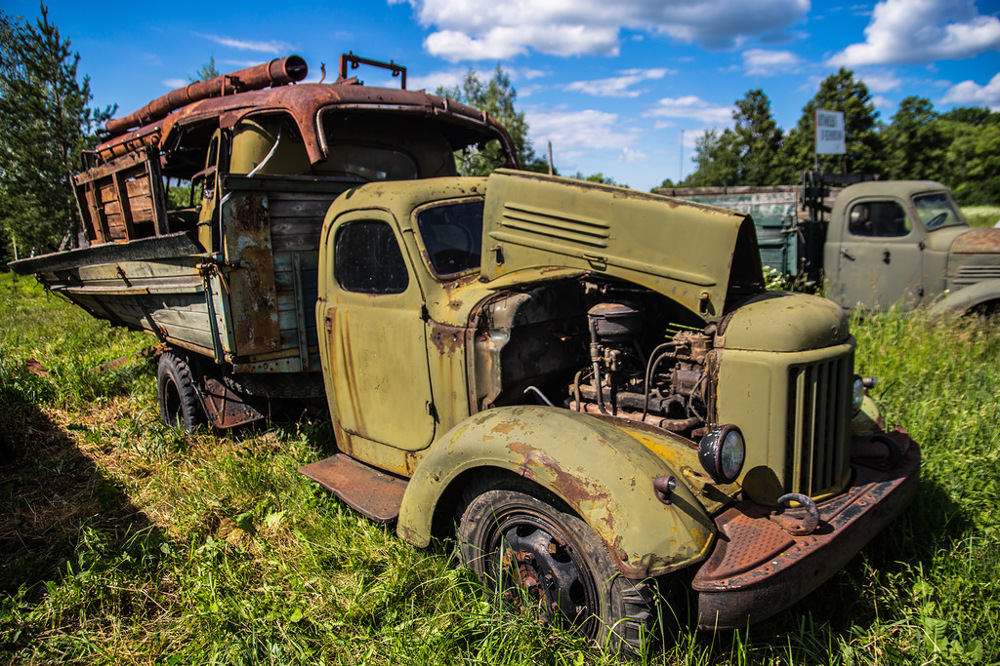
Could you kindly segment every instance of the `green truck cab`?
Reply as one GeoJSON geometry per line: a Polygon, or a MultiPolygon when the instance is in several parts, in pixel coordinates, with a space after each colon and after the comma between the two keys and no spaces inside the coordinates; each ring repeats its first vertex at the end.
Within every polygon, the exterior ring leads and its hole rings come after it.
{"type": "Polygon", "coordinates": [[[87,244],[10,264],[100,318],[153,335],[159,344],[158,394],[163,420],[189,429],[205,422],[222,429],[255,421],[279,398],[327,402],[339,452],[299,470],[375,521],[394,525],[400,537],[421,548],[437,537],[456,537],[463,562],[514,606],[537,605],[603,644],[641,650],[658,607],[653,589],[673,583],[696,596],[696,623],[705,628],[732,629],[779,613],[823,583],[908,504],[918,488],[920,449],[903,430],[887,430],[853,365],[855,344],[840,306],[816,296],[766,291],[753,221],[745,214],[651,194],[518,171],[510,136],[484,113],[423,92],[367,87],[346,74],[355,63],[401,68],[347,55],[335,82],[302,84],[306,64],[294,56],[181,89],[116,122],[74,182],[87,244]],[[503,167],[486,177],[460,177],[457,160],[492,157],[503,167]]]}
{"type": "Polygon", "coordinates": [[[932,307],[937,312],[1000,312],[1000,229],[970,229],[948,187],[934,181],[879,181],[851,182],[854,178],[806,173],[801,186],[660,189],[660,193],[749,213],[755,221],[763,263],[782,273],[826,284],[826,296],[847,309],[861,308],[880,311],[896,308],[932,307]],[[830,183],[851,183],[843,188],[831,188],[830,183]],[[832,196],[832,207],[825,202],[832,196]]]}
{"type": "Polygon", "coordinates": [[[752,222],[745,215],[627,190],[501,169],[487,178],[368,184],[349,191],[331,205],[322,229],[316,314],[327,399],[341,452],[300,470],[373,519],[396,523],[399,536],[421,547],[456,524],[464,562],[512,599],[523,593],[580,625],[586,634],[636,647],[648,626],[651,582],[691,568],[701,627],[734,629],[783,609],[822,583],[907,504],[916,491],[920,449],[902,430],[886,432],[853,369],[854,342],[841,308],[818,296],[764,291],[752,222]]]}

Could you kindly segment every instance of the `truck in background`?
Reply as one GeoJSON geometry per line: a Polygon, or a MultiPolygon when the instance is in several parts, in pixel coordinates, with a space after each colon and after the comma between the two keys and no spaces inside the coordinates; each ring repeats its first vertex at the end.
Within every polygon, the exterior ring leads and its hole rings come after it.
{"type": "Polygon", "coordinates": [[[208,92],[275,82],[280,87],[204,97],[199,87],[133,114],[97,150],[94,164],[74,179],[90,246],[12,263],[101,318],[155,335],[163,347],[157,375],[162,419],[189,429],[206,419],[220,429],[261,418],[273,398],[326,399],[339,452],[299,470],[375,521],[394,524],[400,537],[421,548],[435,537],[456,537],[463,562],[512,605],[539,607],[553,621],[570,624],[602,645],[641,652],[658,611],[653,590],[662,582],[694,594],[696,622],[709,630],[741,627],[787,608],[828,579],[906,507],[919,487],[920,448],[903,429],[887,429],[854,368],[855,341],[842,308],[817,296],[766,291],[753,223],[746,214],[640,192],[501,168],[479,179],[457,176],[456,155],[495,153],[514,168],[513,147],[505,131],[483,113],[424,93],[364,87],[342,75],[336,83],[284,85],[304,77],[304,63],[289,58],[209,83],[208,92]],[[190,182],[187,205],[169,207],[165,179],[190,182]]]}
{"type": "Polygon", "coordinates": [[[895,306],[905,309],[927,305],[939,311],[994,313],[1000,311],[1000,229],[971,229],[947,187],[932,181],[882,181],[868,177],[840,176],[807,172],[801,186],[657,189],[658,193],[749,213],[754,218],[763,263],[785,275],[797,276],[814,285],[825,282],[826,297],[849,309],[860,307],[881,312],[895,306]]]}

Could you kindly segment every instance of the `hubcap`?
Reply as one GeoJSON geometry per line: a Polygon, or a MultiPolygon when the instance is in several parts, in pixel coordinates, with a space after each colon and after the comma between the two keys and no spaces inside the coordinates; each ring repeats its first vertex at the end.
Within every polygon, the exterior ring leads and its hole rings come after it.
{"type": "Polygon", "coordinates": [[[543,517],[531,514],[518,513],[499,518],[497,529],[491,536],[487,552],[492,553],[487,575],[501,589],[504,600],[520,609],[528,602],[541,604],[546,621],[567,621],[580,628],[586,635],[598,612],[598,595],[593,580],[581,555],[558,527],[543,517]]]}

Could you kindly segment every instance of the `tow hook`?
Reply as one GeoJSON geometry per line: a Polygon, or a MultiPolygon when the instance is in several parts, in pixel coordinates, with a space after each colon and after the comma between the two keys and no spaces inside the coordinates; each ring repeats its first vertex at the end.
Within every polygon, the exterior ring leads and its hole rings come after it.
{"type": "MultiPolygon", "coordinates": [[[[796,536],[805,536],[813,533],[819,525],[819,512],[815,502],[808,496],[798,493],[788,493],[778,498],[779,504],[785,507],[792,501],[798,502],[805,515],[800,518],[786,514],[787,508],[771,513],[769,518],[789,534],[796,536]]],[[[799,513],[798,508],[795,513],[799,513]]]]}

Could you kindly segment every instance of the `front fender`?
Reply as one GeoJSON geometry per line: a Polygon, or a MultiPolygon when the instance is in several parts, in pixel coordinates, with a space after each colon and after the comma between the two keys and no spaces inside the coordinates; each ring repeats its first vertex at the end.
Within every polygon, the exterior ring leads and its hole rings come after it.
{"type": "Polygon", "coordinates": [[[933,314],[958,313],[965,313],[982,304],[996,301],[1000,303],[1000,279],[991,279],[979,282],[949,293],[936,303],[932,309],[933,314]]]}
{"type": "Polygon", "coordinates": [[[479,468],[502,468],[531,480],[559,496],[588,524],[607,545],[612,557],[625,577],[638,578],[663,574],[704,558],[715,532],[714,524],[680,475],[673,471],[665,461],[625,431],[597,417],[557,408],[521,406],[491,409],[472,416],[437,440],[417,467],[403,498],[397,529],[399,536],[420,547],[429,544],[432,519],[444,492],[464,473],[479,468]],[[656,499],[652,479],[669,473],[679,481],[670,506],[656,499]]]}

